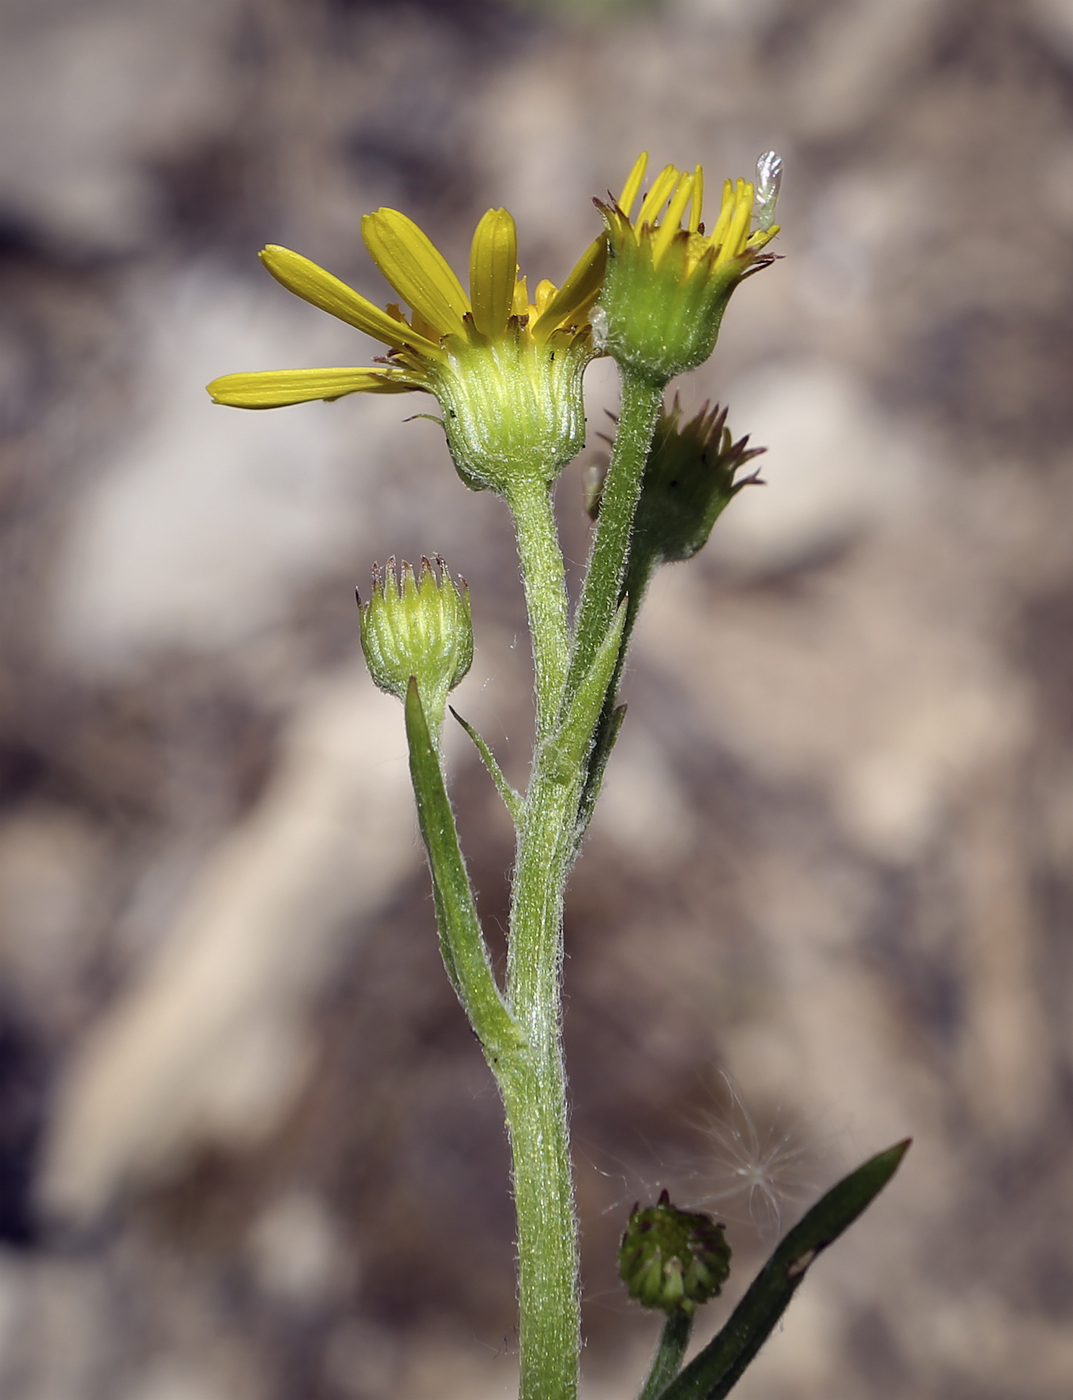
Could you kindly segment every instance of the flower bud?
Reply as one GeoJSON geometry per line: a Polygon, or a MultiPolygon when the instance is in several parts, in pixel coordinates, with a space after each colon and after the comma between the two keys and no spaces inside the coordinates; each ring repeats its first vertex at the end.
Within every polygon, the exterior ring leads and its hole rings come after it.
{"type": "Polygon", "coordinates": [[[381,689],[405,700],[410,678],[415,677],[430,729],[437,734],[443,718],[447,694],[465,677],[473,661],[473,638],[468,587],[462,579],[455,585],[441,557],[435,556],[435,568],[428,558],[422,558],[419,578],[409,563],[403,561],[399,582],[394,556],[384,569],[374,566],[372,592],[368,603],[360,603],[362,646],[373,681],[381,689]]]}
{"type": "Polygon", "coordinates": [[[689,1313],[719,1294],[729,1274],[731,1250],[725,1238],[725,1225],[715,1223],[707,1214],[682,1211],[673,1206],[665,1189],[656,1206],[633,1210],[619,1248],[619,1273],[631,1296],[643,1306],[669,1312],[677,1308],[689,1313]]]}
{"type": "Polygon", "coordinates": [[[704,546],[720,513],[743,486],[759,481],[757,472],[739,478],[737,474],[745,464],[763,453],[765,449],[748,447],[748,435],[735,442],[726,423],[727,409],[704,405],[699,414],[680,427],[681,407],[676,395],[671,411],[661,413],[645,468],[631,547],[631,565],[643,560],[649,568],[658,563],[688,560],[704,546]]]}

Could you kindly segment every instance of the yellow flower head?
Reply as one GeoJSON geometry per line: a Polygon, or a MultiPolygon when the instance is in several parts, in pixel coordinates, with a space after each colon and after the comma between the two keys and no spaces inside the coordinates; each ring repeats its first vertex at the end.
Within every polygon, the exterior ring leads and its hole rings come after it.
{"type": "Polygon", "coordinates": [[[604,285],[593,319],[598,345],[620,361],[660,383],[703,362],[712,353],[724,309],[736,284],[775,259],[761,252],[780,229],[773,221],[782,163],[772,151],[759,160],[757,183],[725,180],[718,216],[710,234],[702,223],[703,171],[699,164],[691,174],[668,165],[660,173],[642,199],[636,218],[630,217],[647,170],[647,153],[642,153],[632,169],[619,200],[609,205],[596,201],[608,229],[609,259],[604,285]]]}
{"type": "Polygon", "coordinates": [[[270,244],[259,254],[269,272],[290,291],[387,345],[389,353],[374,367],[270,371],[225,375],[207,386],[215,402],[243,408],[270,408],[361,392],[389,393],[422,390],[435,394],[444,410],[444,427],[460,475],[477,490],[489,486],[504,493],[518,473],[538,473],[550,480],[581,448],[585,436],[580,376],[594,353],[589,312],[601,288],[606,239],[595,240],[559,289],[543,280],[530,303],[525,278],[518,278],[516,229],[506,209],[489,210],[479,222],[472,241],[469,295],[428,237],[401,212],[385,208],[362,218],[362,235],[370,255],[411,313],[408,318],[396,303],[381,309],[313,262],[285,248],[270,244]]]}

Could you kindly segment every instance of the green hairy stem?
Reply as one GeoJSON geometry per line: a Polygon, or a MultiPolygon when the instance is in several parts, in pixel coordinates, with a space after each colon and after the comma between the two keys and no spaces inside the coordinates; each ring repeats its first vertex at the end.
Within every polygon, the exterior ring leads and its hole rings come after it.
{"type": "MultiPolygon", "coordinates": [[[[614,704],[626,648],[651,569],[633,571],[636,596],[624,597],[632,522],[660,404],[659,388],[625,372],[619,428],[574,630],[568,619],[563,563],[548,488],[541,482],[524,482],[507,498],[515,520],[532,638],[536,696],[536,736],[529,786],[523,797],[511,789],[486,743],[464,722],[516,825],[516,841],[505,987],[496,982],[458,839],[436,735],[431,732],[416,680],[411,679],[405,702],[412,779],[430,868],[444,964],[499,1085],[510,1143],[517,1226],[521,1400],[576,1400],[580,1349],[579,1258],[561,1031],[564,891],[624,710],[614,704]]],[[[880,1154],[834,1188],[785,1238],[718,1336],[683,1370],[694,1306],[671,1306],[640,1400],[722,1400],[775,1326],[814,1257],[856,1218],[895,1172],[908,1143],[880,1154]]]]}
{"type": "Polygon", "coordinates": [[[521,801],[507,787],[484,740],[473,737],[515,820],[517,835],[505,989],[496,986],[460,850],[437,744],[432,740],[415,683],[407,695],[407,729],[421,829],[428,854],[445,966],[496,1077],[504,1105],[511,1150],[518,1237],[521,1400],[572,1400],[576,1396],[580,1337],[579,1262],[561,1038],[561,981],[564,890],[577,849],[594,745],[613,680],[619,675],[626,610],[619,602],[639,484],[659,408],[658,390],[630,380],[624,390],[623,424],[581,601],[576,642],[568,620],[564,562],[556,532],[549,487],[537,480],[520,481],[507,497],[515,523],[533,647],[536,700],[536,743],[528,790],[521,801]]]}
{"type": "MultiPolygon", "coordinates": [[[[550,489],[537,473],[504,492],[514,520],[532,640],[535,684],[535,746],[527,791],[521,796],[509,786],[487,744],[462,718],[515,823],[516,839],[505,986],[496,982],[460,847],[443,773],[440,747],[413,679],[406,696],[406,722],[420,826],[429,858],[443,961],[500,1088],[512,1156],[512,1181],[517,1220],[520,1400],[576,1400],[580,1351],[579,1257],[561,1030],[564,893],[625,708],[615,704],[625,653],[654,563],[651,557],[629,558],[632,527],[661,406],[661,385],[623,367],[621,413],[574,628],[568,614],[564,562],[556,531],[550,489]]],[[[721,1333],[683,1370],[695,1304],[669,1306],[659,1344],[638,1400],[722,1400],[771,1332],[816,1254],[841,1233],[890,1179],[908,1144],[898,1144],[837,1185],[782,1242],[721,1333]]]]}

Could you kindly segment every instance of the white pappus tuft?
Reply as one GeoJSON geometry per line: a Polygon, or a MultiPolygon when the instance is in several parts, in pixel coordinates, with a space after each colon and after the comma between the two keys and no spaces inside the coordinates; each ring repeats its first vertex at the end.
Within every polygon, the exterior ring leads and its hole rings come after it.
{"type": "Polygon", "coordinates": [[[758,159],[753,216],[757,231],[766,232],[775,223],[775,212],[781,186],[783,163],[781,157],[774,151],[768,151],[758,159]]]}
{"type": "Polygon", "coordinates": [[[709,1172],[713,1169],[720,1184],[704,1196],[705,1203],[739,1202],[746,1206],[751,1223],[761,1239],[774,1237],[782,1231],[782,1202],[793,1202],[810,1188],[803,1161],[808,1157],[806,1145],[793,1128],[780,1125],[777,1118],[762,1129],[756,1124],[740,1093],[728,1075],[723,1072],[722,1077],[729,1096],[726,1112],[711,1116],[705,1126],[714,1153],[709,1172]]]}

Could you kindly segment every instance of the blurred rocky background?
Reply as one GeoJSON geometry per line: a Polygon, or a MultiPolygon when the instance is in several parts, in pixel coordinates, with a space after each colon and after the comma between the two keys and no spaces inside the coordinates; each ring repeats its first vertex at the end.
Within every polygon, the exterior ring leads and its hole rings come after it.
{"type": "MultiPolygon", "coordinates": [[[[783,1222],[861,1157],[911,1133],[917,1143],[894,1187],[815,1270],[739,1393],[767,1399],[1054,1400],[1073,1378],[1073,636],[1073,3],[1069,0],[560,0],[3,0],[0,4],[0,637],[0,1390],[5,1400],[459,1400],[509,1395],[516,1369],[510,1207],[499,1105],[440,967],[406,779],[399,708],[363,675],[352,592],[376,559],[441,551],[473,588],[479,655],[457,702],[522,781],[530,716],[521,598],[504,509],[462,488],[422,399],[352,399],[259,415],[212,407],[202,384],[230,370],[368,362],[372,344],[281,291],[254,256],[266,240],[294,246],[382,302],[386,292],[358,237],[361,213],[388,204],[419,220],[460,267],[479,214],[504,203],[520,222],[523,271],[560,280],[599,225],[589,197],[618,187],[636,155],[740,175],[770,146],[786,158],[780,262],[737,292],[714,360],[680,387],[688,409],[716,396],[770,454],[699,560],[658,579],[628,680],[629,719],[568,905],[567,1029],[588,1289],[586,1395],[630,1395],[653,1332],[614,1281],[613,1250],[628,1207],[662,1188],[729,1221],[739,1293],[783,1222]]],[[[490,929],[502,927],[510,833],[490,784],[459,737],[450,739],[460,817],[490,929]]],[[[574,565],[584,558],[583,467],[597,455],[615,375],[599,362],[590,370],[592,448],[559,488],[563,530],[574,565]]]]}

